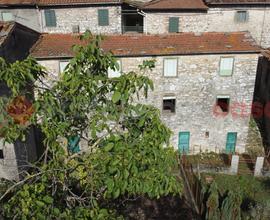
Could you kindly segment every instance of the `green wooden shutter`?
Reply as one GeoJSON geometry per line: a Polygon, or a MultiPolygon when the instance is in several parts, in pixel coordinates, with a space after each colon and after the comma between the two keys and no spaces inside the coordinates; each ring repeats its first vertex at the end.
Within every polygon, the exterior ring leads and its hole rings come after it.
{"type": "Polygon", "coordinates": [[[56,27],[56,18],[55,11],[53,10],[46,10],[44,11],[45,17],[45,22],[47,27],[56,27]]]}
{"type": "Polygon", "coordinates": [[[227,134],[226,149],[226,153],[234,153],[235,151],[236,144],[237,138],[237,133],[235,132],[228,132],[227,134]]]}
{"type": "Polygon", "coordinates": [[[170,17],[169,20],[169,32],[172,33],[179,32],[179,18],[175,17],[170,17]]]}
{"type": "Polygon", "coordinates": [[[98,12],[98,25],[101,26],[105,26],[109,25],[109,14],[108,9],[99,9],[98,12]]]}
{"type": "Polygon", "coordinates": [[[189,152],[190,136],[190,132],[179,132],[178,148],[180,153],[188,154],[187,153],[189,152]]]}

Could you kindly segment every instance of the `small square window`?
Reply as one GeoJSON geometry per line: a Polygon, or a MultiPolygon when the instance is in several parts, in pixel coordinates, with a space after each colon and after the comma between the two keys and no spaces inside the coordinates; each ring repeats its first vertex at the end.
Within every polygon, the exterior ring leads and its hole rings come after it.
{"type": "Polygon", "coordinates": [[[10,12],[2,12],[2,20],[5,21],[13,21],[14,19],[13,14],[10,12]]]}
{"type": "Polygon", "coordinates": [[[64,71],[69,63],[69,61],[60,61],[59,64],[59,69],[60,73],[64,72],[64,71]]]}
{"type": "Polygon", "coordinates": [[[246,11],[237,11],[235,15],[235,21],[238,22],[243,23],[248,21],[248,12],[246,11]]]}
{"type": "Polygon", "coordinates": [[[234,58],[232,57],[221,57],[220,62],[220,68],[219,72],[221,76],[231,76],[233,72],[234,60],[234,58]]]}
{"type": "Polygon", "coordinates": [[[216,104],[220,109],[222,112],[226,113],[230,112],[229,111],[230,98],[226,96],[218,96],[216,100],[216,104]]]}
{"type": "Polygon", "coordinates": [[[164,76],[167,77],[173,77],[177,76],[177,58],[171,58],[169,59],[164,59],[164,76]]]}
{"type": "Polygon", "coordinates": [[[176,107],[176,98],[174,97],[164,97],[163,100],[163,110],[164,112],[168,112],[175,113],[176,107]]]}
{"type": "Polygon", "coordinates": [[[110,68],[108,70],[108,76],[109,78],[120,77],[121,75],[121,61],[119,60],[118,59],[116,69],[114,70],[110,68]]]}
{"type": "Polygon", "coordinates": [[[80,26],[78,25],[73,25],[72,28],[72,33],[80,33],[80,26]]]}
{"type": "Polygon", "coordinates": [[[4,156],[3,149],[0,149],[0,159],[4,159],[4,156]]]}

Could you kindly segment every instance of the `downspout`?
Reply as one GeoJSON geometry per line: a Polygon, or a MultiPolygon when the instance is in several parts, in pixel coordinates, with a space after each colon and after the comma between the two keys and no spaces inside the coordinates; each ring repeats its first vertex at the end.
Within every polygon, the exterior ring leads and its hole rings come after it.
{"type": "Polygon", "coordinates": [[[40,27],[40,32],[43,33],[43,25],[42,14],[39,8],[38,4],[36,4],[36,7],[38,15],[40,27]]]}
{"type": "Polygon", "coordinates": [[[264,13],[263,20],[261,32],[260,43],[261,48],[262,46],[262,41],[264,29],[265,22],[266,10],[266,6],[265,4],[264,13]]]}
{"type": "Polygon", "coordinates": [[[144,11],[137,9],[137,12],[138,14],[143,16],[144,18],[145,34],[146,33],[147,35],[147,26],[146,17],[146,13],[144,11]]]}

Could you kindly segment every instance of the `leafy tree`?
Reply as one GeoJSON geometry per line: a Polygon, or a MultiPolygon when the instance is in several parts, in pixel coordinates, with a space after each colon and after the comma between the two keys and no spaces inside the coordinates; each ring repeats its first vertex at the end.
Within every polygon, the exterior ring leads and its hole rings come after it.
{"type": "Polygon", "coordinates": [[[34,59],[29,58],[24,61],[9,65],[1,59],[1,80],[7,83],[12,92],[10,97],[1,98],[0,105],[1,110],[0,117],[8,121],[0,130],[5,136],[6,141],[13,141],[24,135],[30,125],[34,125],[40,127],[45,136],[44,143],[46,149],[43,156],[20,181],[7,190],[0,200],[5,201],[3,214],[6,218],[27,219],[120,219],[115,210],[116,204],[114,199],[125,199],[145,195],[151,198],[158,198],[165,195],[182,193],[182,184],[178,176],[174,171],[177,165],[176,155],[173,149],[169,146],[170,130],[161,122],[158,110],[152,106],[140,104],[137,99],[143,94],[146,98],[149,89],[153,89],[153,83],[146,75],[154,66],[154,60],[145,61],[138,67],[140,73],[130,72],[123,74],[117,78],[108,78],[107,73],[108,69],[118,69],[117,63],[112,53],[107,53],[100,49],[100,44],[102,37],[86,33],[82,38],[84,46],[74,46],[75,57],[71,61],[58,81],[50,87],[45,85],[43,78],[45,71],[34,59]],[[8,112],[6,106],[19,96],[25,95],[28,90],[26,85],[35,85],[36,100],[31,99],[34,110],[27,125],[16,122],[8,112]],[[69,147],[68,140],[80,140],[80,151],[75,153],[69,147]],[[17,72],[20,68],[20,76],[15,80],[10,78],[8,73],[12,71],[11,77],[17,72]]]}

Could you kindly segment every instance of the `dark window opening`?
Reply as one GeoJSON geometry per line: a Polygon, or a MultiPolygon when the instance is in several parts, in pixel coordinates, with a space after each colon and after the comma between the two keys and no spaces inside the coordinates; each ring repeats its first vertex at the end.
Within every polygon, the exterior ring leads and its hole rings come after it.
{"type": "Polygon", "coordinates": [[[123,33],[143,33],[143,16],[138,12],[136,8],[125,6],[123,6],[122,9],[122,25],[123,23],[122,29],[123,33]]]}
{"type": "Polygon", "coordinates": [[[4,159],[4,156],[3,151],[4,150],[0,149],[0,159],[4,159]]]}
{"type": "Polygon", "coordinates": [[[217,106],[219,106],[223,113],[224,112],[229,112],[229,103],[230,99],[228,98],[217,98],[217,106]]]}
{"type": "Polygon", "coordinates": [[[163,102],[163,111],[170,112],[174,113],[175,112],[176,100],[174,99],[164,99],[163,102]]]}

